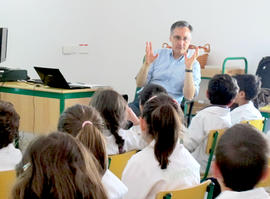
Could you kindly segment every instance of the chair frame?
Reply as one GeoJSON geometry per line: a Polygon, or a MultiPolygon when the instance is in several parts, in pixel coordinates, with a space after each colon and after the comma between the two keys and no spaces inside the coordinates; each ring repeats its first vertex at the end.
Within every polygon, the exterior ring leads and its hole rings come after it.
{"type": "Polygon", "coordinates": [[[224,133],[226,129],[225,127],[224,129],[210,130],[209,134],[208,135],[208,140],[206,148],[206,154],[209,154],[209,156],[205,172],[203,178],[202,177],[201,182],[204,182],[208,176],[211,166],[211,165],[213,158],[217,143],[219,139],[224,133]]]}
{"type": "MultiPolygon", "coordinates": [[[[189,192],[196,191],[195,189],[201,188],[205,187],[205,193],[208,192],[207,197],[207,199],[212,199],[213,195],[214,187],[214,183],[210,180],[208,180],[203,182],[198,185],[193,186],[188,188],[175,190],[165,191],[160,192],[156,195],[156,199],[176,199],[178,193],[179,195],[182,192],[184,195],[184,192],[189,192]],[[174,197],[174,193],[176,196],[176,197],[174,197]]],[[[188,198],[191,199],[201,199],[199,198],[188,198]]],[[[203,199],[205,197],[201,198],[203,199]]]]}

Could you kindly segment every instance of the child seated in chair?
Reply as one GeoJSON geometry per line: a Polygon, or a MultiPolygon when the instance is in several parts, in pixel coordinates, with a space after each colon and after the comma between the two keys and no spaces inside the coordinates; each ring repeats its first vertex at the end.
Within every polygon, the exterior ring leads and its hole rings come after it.
{"type": "Polygon", "coordinates": [[[181,134],[181,124],[182,126],[180,115],[182,115],[180,107],[178,103],[166,94],[160,94],[153,97],[145,103],[140,121],[141,128],[149,145],[141,151],[132,156],[132,157],[128,162],[122,176],[122,180],[128,188],[128,192],[124,199],[154,199],[158,192],[168,190],[186,188],[200,183],[199,166],[197,162],[179,141],[179,138],[181,134]]]}
{"type": "Polygon", "coordinates": [[[211,105],[198,112],[196,116],[192,120],[187,132],[184,137],[184,144],[188,150],[192,153],[193,157],[200,163],[201,167],[201,173],[204,173],[207,165],[208,157],[206,153],[206,147],[208,138],[208,134],[210,130],[220,129],[227,128],[231,126],[231,122],[230,111],[229,107],[232,103],[238,91],[238,87],[235,79],[230,76],[226,74],[218,74],[213,77],[210,81],[208,85],[207,96],[209,98],[211,105]]]}
{"type": "Polygon", "coordinates": [[[140,150],[144,148],[147,144],[143,139],[140,134],[135,132],[130,129],[126,130],[123,129],[128,119],[133,122],[134,125],[139,124],[139,120],[132,110],[128,107],[127,103],[121,95],[115,91],[111,89],[103,89],[96,92],[95,93],[90,102],[90,106],[93,106],[100,114],[103,119],[105,124],[105,128],[102,132],[105,137],[107,146],[107,151],[108,155],[119,154],[133,150],[140,150]]]}
{"type": "MultiPolygon", "coordinates": [[[[167,94],[167,92],[165,88],[157,84],[150,83],[145,86],[139,94],[139,109],[141,114],[143,110],[143,108],[145,104],[150,98],[154,96],[162,93],[167,94]]],[[[141,130],[140,125],[134,125],[131,129],[139,133],[141,133],[141,130]]]]}
{"type": "Polygon", "coordinates": [[[11,103],[3,101],[0,100],[0,171],[13,170],[14,170],[17,163],[19,163],[22,157],[22,154],[20,150],[15,148],[13,143],[16,138],[18,139],[19,135],[18,131],[19,127],[19,122],[20,118],[18,114],[11,103]]]}
{"type": "Polygon", "coordinates": [[[21,161],[17,166],[17,181],[13,188],[11,199],[65,199],[108,199],[106,192],[102,184],[98,170],[98,165],[96,165],[94,156],[85,148],[81,142],[66,133],[55,132],[48,135],[39,137],[31,142],[28,146],[21,161]]]}
{"type": "Polygon", "coordinates": [[[94,155],[98,162],[100,167],[100,172],[102,176],[102,183],[104,187],[108,194],[108,199],[121,199],[127,192],[127,187],[108,169],[108,157],[106,152],[106,148],[105,139],[101,132],[103,129],[103,121],[100,115],[97,110],[90,106],[80,105],[82,104],[76,104],[66,109],[61,115],[59,119],[58,126],[58,130],[72,135],[82,142],[87,149],[94,155]]]}
{"type": "Polygon", "coordinates": [[[216,150],[216,159],[213,165],[214,176],[223,184],[223,192],[216,198],[221,199],[269,199],[270,197],[264,188],[255,188],[256,184],[261,180],[267,177],[268,171],[268,159],[267,155],[268,151],[268,146],[266,141],[260,132],[253,127],[247,124],[236,124],[225,132],[219,141],[216,150]]]}
{"type": "Polygon", "coordinates": [[[260,78],[256,76],[251,74],[242,74],[240,75],[233,76],[237,81],[239,87],[239,91],[235,99],[235,103],[239,106],[237,107],[231,111],[231,114],[232,124],[240,123],[242,121],[261,119],[262,119],[262,116],[259,110],[256,108],[251,100],[255,98],[260,90],[261,84],[260,78]]]}

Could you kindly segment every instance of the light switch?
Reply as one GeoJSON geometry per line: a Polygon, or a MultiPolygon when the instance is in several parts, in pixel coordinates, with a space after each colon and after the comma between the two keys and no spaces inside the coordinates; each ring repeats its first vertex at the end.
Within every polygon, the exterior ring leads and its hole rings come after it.
{"type": "Polygon", "coordinates": [[[77,52],[77,47],[75,46],[64,46],[63,45],[62,50],[63,55],[70,55],[78,53],[77,52]]]}

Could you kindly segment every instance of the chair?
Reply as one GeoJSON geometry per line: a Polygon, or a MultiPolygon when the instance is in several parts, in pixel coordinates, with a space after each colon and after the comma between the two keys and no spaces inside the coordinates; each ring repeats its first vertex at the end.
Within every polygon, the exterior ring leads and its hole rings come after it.
{"type": "Polygon", "coordinates": [[[198,185],[190,187],[190,188],[181,189],[177,190],[165,191],[160,192],[156,195],[156,199],[183,199],[204,199],[205,193],[207,193],[208,191],[207,198],[208,199],[212,199],[214,186],[214,182],[213,184],[210,179],[198,185]]]}
{"type": "Polygon", "coordinates": [[[6,199],[10,198],[10,196],[11,190],[16,178],[16,174],[15,170],[11,170],[7,171],[1,171],[0,174],[0,198],[2,199],[6,199]]]}
{"type": "Polygon", "coordinates": [[[268,173],[267,177],[263,180],[259,181],[259,183],[255,186],[258,187],[269,187],[270,185],[270,166],[268,162],[268,173]]]}
{"type": "Polygon", "coordinates": [[[138,151],[134,150],[133,151],[125,152],[127,153],[113,155],[109,155],[109,168],[120,180],[122,176],[122,173],[128,161],[132,156],[133,155],[138,151]]]}
{"type": "Polygon", "coordinates": [[[247,123],[253,126],[258,129],[258,130],[263,132],[264,130],[265,125],[266,121],[266,119],[264,118],[260,119],[252,120],[241,121],[241,123],[247,123]]]}
{"type": "Polygon", "coordinates": [[[220,138],[224,133],[226,129],[225,127],[224,129],[210,130],[209,134],[208,135],[208,139],[206,149],[206,154],[209,154],[209,156],[205,172],[203,178],[202,177],[201,182],[205,181],[208,176],[214,154],[216,146],[217,143],[220,138]]]}

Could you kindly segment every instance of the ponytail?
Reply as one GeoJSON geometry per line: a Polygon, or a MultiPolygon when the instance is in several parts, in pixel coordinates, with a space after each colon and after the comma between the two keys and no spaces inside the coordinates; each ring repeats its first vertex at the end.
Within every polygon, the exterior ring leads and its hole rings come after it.
{"type": "Polygon", "coordinates": [[[101,167],[101,171],[100,172],[103,176],[106,171],[108,167],[108,163],[106,149],[105,141],[102,134],[98,128],[93,124],[85,124],[79,132],[77,136],[76,136],[78,140],[80,140],[87,149],[92,152],[95,157],[99,163],[101,167]]]}
{"type": "Polygon", "coordinates": [[[146,104],[143,111],[143,117],[146,121],[148,128],[148,132],[155,140],[154,152],[155,156],[159,163],[161,169],[166,169],[169,163],[169,157],[172,153],[175,147],[178,140],[179,133],[181,124],[181,120],[178,113],[179,110],[177,106],[175,106],[173,100],[169,96],[165,95],[161,95],[154,98],[148,102],[146,104]]]}

